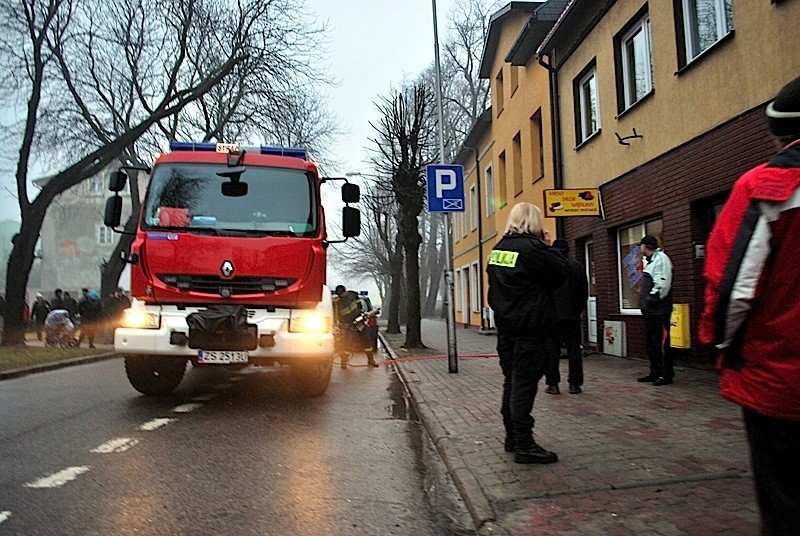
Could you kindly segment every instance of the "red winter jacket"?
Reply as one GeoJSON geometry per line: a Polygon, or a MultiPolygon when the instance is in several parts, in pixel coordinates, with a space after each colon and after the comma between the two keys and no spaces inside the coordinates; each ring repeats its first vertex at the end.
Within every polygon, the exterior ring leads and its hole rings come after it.
{"type": "Polygon", "coordinates": [[[786,420],[800,420],[800,142],[795,142],[782,150],[769,162],[746,173],[738,180],[707,241],[704,274],[706,280],[705,309],[700,320],[700,339],[705,343],[714,343],[722,352],[718,364],[722,370],[721,391],[726,399],[765,415],[786,420]]]}

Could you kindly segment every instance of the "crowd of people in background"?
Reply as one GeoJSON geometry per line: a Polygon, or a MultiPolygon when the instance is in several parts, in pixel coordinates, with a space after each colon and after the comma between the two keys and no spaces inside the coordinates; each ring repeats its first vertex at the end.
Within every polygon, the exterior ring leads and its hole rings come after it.
{"type": "MultiPolygon", "coordinates": [[[[76,301],[69,292],[59,288],[55,289],[53,296],[47,301],[42,293],[37,293],[33,302],[29,305],[26,300],[24,320],[29,327],[36,332],[37,340],[42,341],[45,333],[45,320],[52,311],[63,310],[67,312],[72,323],[79,327],[78,346],[86,339],[90,348],[95,348],[95,340],[99,337],[108,343],[113,342],[113,331],[120,324],[124,310],[130,307],[131,303],[129,296],[121,286],[101,300],[98,291],[85,288],[81,289],[81,297],[76,301]]],[[[5,316],[5,299],[0,295],[0,316],[5,316]]]]}

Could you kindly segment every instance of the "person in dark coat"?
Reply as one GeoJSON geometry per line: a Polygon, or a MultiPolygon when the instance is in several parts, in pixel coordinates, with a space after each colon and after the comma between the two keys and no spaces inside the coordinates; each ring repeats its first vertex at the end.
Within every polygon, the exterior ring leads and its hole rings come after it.
{"type": "Polygon", "coordinates": [[[69,313],[70,320],[74,322],[78,314],[78,304],[76,300],[72,298],[69,292],[65,291],[63,294],[63,308],[67,310],[69,313]]]}
{"type": "Polygon", "coordinates": [[[64,306],[63,295],[62,289],[59,288],[55,289],[53,298],[49,302],[51,310],[62,309],[66,309],[64,306]]]}
{"type": "Polygon", "coordinates": [[[96,291],[89,291],[86,287],[82,291],[83,296],[78,305],[81,318],[81,333],[78,342],[78,347],[86,337],[89,343],[89,348],[95,348],[94,344],[96,331],[98,325],[102,325],[102,307],[98,295],[96,291]]]}
{"type": "Polygon", "coordinates": [[[560,394],[559,386],[560,378],[559,366],[561,354],[561,343],[566,344],[569,367],[568,381],[570,394],[579,394],[584,381],[581,349],[581,315],[586,306],[588,295],[588,283],[584,266],[572,258],[567,257],[569,250],[568,242],[563,239],[558,239],[553,242],[553,247],[564,255],[569,265],[569,276],[565,281],[554,293],[557,322],[557,333],[553,338],[548,368],[546,372],[547,394],[560,394]]]}
{"type": "Polygon", "coordinates": [[[489,281],[488,301],[494,312],[498,335],[497,349],[504,378],[501,412],[506,433],[505,451],[515,453],[514,460],[518,463],[552,463],[557,461],[557,455],[539,446],[533,439],[534,420],[531,414],[539,380],[544,374],[548,359],[548,337],[556,327],[556,315],[552,292],[561,285],[568,275],[569,267],[562,254],[550,247],[549,233],[543,229],[540,209],[529,203],[519,203],[513,207],[509,215],[504,235],[490,253],[487,266],[489,281]]]}
{"type": "Polygon", "coordinates": [[[36,323],[37,340],[42,341],[42,334],[44,330],[44,323],[47,316],[51,310],[51,307],[48,301],[44,299],[43,295],[41,293],[37,293],[35,302],[33,304],[31,311],[31,319],[36,323]]]}

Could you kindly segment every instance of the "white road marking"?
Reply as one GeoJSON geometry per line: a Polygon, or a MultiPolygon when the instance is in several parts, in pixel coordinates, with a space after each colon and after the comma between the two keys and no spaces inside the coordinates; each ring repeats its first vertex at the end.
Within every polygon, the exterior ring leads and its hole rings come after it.
{"type": "Polygon", "coordinates": [[[172,412],[181,413],[187,413],[192,411],[202,406],[202,404],[198,403],[186,403],[173,408],[172,412]]]}
{"type": "Polygon", "coordinates": [[[139,441],[138,439],[126,438],[115,438],[100,445],[89,452],[96,453],[116,453],[125,451],[136,445],[139,441]]]}
{"type": "Polygon", "coordinates": [[[11,512],[9,511],[3,511],[1,512],[0,513],[0,523],[2,523],[11,517],[11,512]]]}
{"type": "Polygon", "coordinates": [[[142,424],[139,428],[140,430],[151,431],[166,425],[176,420],[177,419],[171,418],[157,418],[142,424]]]}
{"type": "Polygon", "coordinates": [[[41,478],[35,481],[27,483],[23,486],[31,488],[53,488],[62,486],[68,482],[76,479],[81,474],[89,471],[89,467],[85,466],[76,466],[67,468],[46,477],[41,478]]]}

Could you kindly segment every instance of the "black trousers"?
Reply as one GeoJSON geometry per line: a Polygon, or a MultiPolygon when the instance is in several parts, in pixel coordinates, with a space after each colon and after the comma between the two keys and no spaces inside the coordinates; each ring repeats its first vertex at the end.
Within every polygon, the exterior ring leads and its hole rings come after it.
{"type": "Polygon", "coordinates": [[[800,465],[797,458],[800,453],[800,421],[791,421],[773,418],[745,408],[743,412],[751,451],[751,459],[762,523],[761,534],[771,536],[796,534],[800,525],[800,465]]]}
{"type": "Polygon", "coordinates": [[[559,320],[557,326],[557,335],[550,340],[550,351],[545,376],[547,385],[559,385],[561,378],[559,368],[562,343],[566,346],[569,366],[568,385],[582,386],[584,381],[582,357],[580,346],[582,336],[580,320],[559,320]]]}
{"type": "Polygon", "coordinates": [[[646,345],[647,352],[650,362],[650,374],[657,377],[663,377],[674,378],[674,370],[673,366],[674,358],[670,349],[670,339],[669,335],[671,314],[664,314],[658,315],[644,314],[646,345]]]}
{"type": "Polygon", "coordinates": [[[499,333],[497,348],[504,379],[501,412],[507,436],[515,438],[517,446],[523,448],[533,444],[533,434],[534,418],[531,414],[539,380],[543,377],[547,363],[548,347],[547,340],[543,337],[510,337],[499,333]]]}

